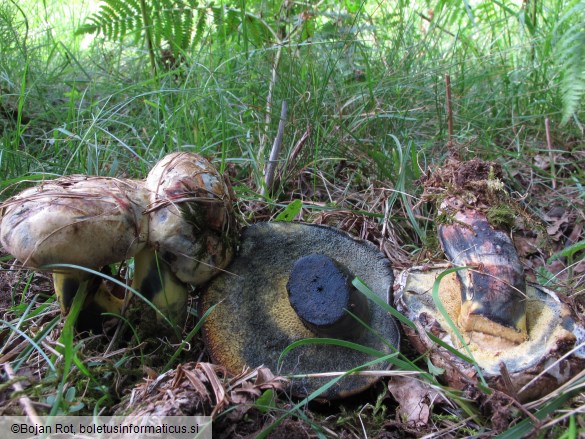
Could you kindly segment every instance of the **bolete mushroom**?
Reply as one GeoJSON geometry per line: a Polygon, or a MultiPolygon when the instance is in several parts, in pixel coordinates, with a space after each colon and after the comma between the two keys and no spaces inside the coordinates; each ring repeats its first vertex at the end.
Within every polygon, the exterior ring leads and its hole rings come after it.
{"type": "Polygon", "coordinates": [[[178,152],[167,155],[155,165],[149,173],[144,186],[149,193],[149,202],[146,211],[149,217],[149,233],[148,246],[136,259],[137,274],[135,284],[157,307],[169,310],[172,317],[181,321],[186,311],[187,285],[197,286],[206,282],[226,267],[232,259],[239,232],[233,208],[230,188],[218,172],[207,159],[192,153],[178,152]]]}
{"type": "MultiPolygon", "coordinates": [[[[274,222],[256,224],[245,229],[242,234],[239,252],[227,269],[209,284],[202,296],[202,314],[215,306],[205,322],[203,329],[204,337],[213,359],[235,375],[247,367],[267,366],[277,373],[293,375],[291,387],[292,395],[306,396],[331,379],[306,376],[326,372],[344,372],[362,365],[374,359],[371,355],[344,347],[322,344],[304,344],[293,349],[284,356],[279,368],[279,356],[291,343],[308,338],[333,338],[345,340],[375,349],[385,354],[394,353],[399,344],[399,330],[393,318],[354,289],[351,282],[355,276],[361,278],[380,298],[389,303],[391,299],[393,276],[389,261],[371,243],[354,238],[342,231],[325,226],[307,224],[274,222]],[[357,317],[362,323],[346,311],[357,317]]],[[[370,376],[347,376],[326,391],[322,396],[329,399],[344,397],[365,390],[377,379],[370,376]]],[[[369,366],[378,370],[389,367],[388,363],[369,366]]]]}
{"type": "MultiPolygon", "coordinates": [[[[142,212],[149,196],[141,182],[131,180],[99,177],[89,177],[76,175],[60,178],[25,190],[2,204],[0,228],[0,241],[5,250],[22,262],[25,267],[42,268],[55,264],[69,264],[97,270],[106,265],[131,258],[146,246],[148,235],[148,221],[142,212]]],[[[93,275],[82,269],[58,267],[52,268],[55,290],[63,314],[67,314],[74,296],[82,282],[91,279],[93,275]]],[[[105,297],[97,300],[108,308],[103,311],[118,312],[123,301],[105,297]]],[[[102,294],[107,294],[105,289],[98,289],[102,294]]]]}
{"type": "Polygon", "coordinates": [[[546,288],[527,282],[510,234],[499,214],[515,221],[513,205],[503,186],[498,166],[493,163],[475,160],[468,162],[452,162],[440,170],[426,182],[427,190],[439,199],[438,237],[445,254],[455,271],[441,275],[447,267],[416,267],[401,273],[397,283],[396,305],[407,317],[460,351],[466,357],[472,356],[481,370],[444,349],[434,346],[426,336],[405,326],[405,331],[412,344],[422,353],[429,353],[434,364],[445,369],[445,377],[450,385],[461,389],[480,372],[492,387],[510,394],[522,401],[533,400],[545,395],[567,381],[585,366],[585,348],[572,350],[583,342],[585,332],[569,307],[560,301],[556,294],[546,288]],[[432,289],[438,281],[438,294],[433,299],[432,289]]]}
{"type": "MultiPolygon", "coordinates": [[[[232,257],[238,231],[232,210],[230,190],[218,173],[207,160],[194,153],[174,153],[165,157],[151,170],[146,181],[97,177],[73,176],[60,178],[26,190],[1,205],[0,240],[3,247],[26,266],[33,268],[50,268],[53,272],[55,289],[63,314],[67,314],[73,298],[81,283],[93,277],[84,268],[99,270],[104,266],[135,257],[134,287],[158,307],[176,320],[185,315],[188,284],[197,285],[206,281],[227,265],[232,257]],[[55,264],[71,264],[79,268],[49,267],[55,264]]],[[[119,312],[123,301],[110,295],[108,289],[96,287],[94,302],[104,311],[119,312]]]]}

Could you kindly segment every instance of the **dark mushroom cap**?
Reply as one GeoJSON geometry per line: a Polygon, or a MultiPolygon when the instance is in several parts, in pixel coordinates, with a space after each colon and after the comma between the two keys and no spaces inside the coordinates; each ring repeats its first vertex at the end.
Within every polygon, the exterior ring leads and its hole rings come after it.
{"type": "MultiPolygon", "coordinates": [[[[279,357],[285,348],[295,341],[318,336],[305,326],[290,304],[287,287],[294,264],[303,257],[314,253],[327,256],[361,279],[386,302],[390,303],[392,290],[393,276],[389,261],[371,243],[353,238],[344,232],[325,226],[294,223],[261,223],[246,228],[242,235],[239,253],[225,272],[212,281],[203,295],[202,306],[203,313],[212,306],[217,305],[206,321],[204,327],[204,336],[214,360],[223,365],[232,373],[239,373],[243,368],[264,365],[279,374],[309,374],[329,372],[344,372],[374,359],[369,355],[350,349],[336,346],[311,344],[296,348],[286,354],[278,370],[277,365],[279,357]]],[[[390,355],[399,345],[399,330],[393,318],[374,303],[369,303],[370,325],[382,338],[365,329],[352,341],[390,355]]],[[[377,380],[373,377],[353,376],[344,378],[321,396],[330,399],[344,397],[364,390],[377,380]]],[[[332,378],[293,378],[292,393],[297,396],[306,396],[327,382],[332,378]]],[[[369,369],[381,370],[389,367],[389,363],[379,363],[369,369]]]]}

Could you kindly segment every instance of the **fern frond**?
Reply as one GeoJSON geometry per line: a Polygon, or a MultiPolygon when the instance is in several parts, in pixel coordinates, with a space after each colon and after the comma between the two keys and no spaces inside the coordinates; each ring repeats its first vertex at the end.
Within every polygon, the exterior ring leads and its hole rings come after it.
{"type": "Polygon", "coordinates": [[[100,10],[87,18],[86,22],[76,30],[75,34],[100,34],[108,39],[115,40],[119,40],[129,33],[142,26],[142,20],[140,12],[140,5],[134,0],[103,0],[100,10]]]}
{"type": "Polygon", "coordinates": [[[207,20],[207,11],[205,8],[201,8],[198,12],[197,22],[195,26],[195,33],[192,44],[197,45],[201,40],[203,36],[204,31],[207,20]]]}
{"type": "Polygon", "coordinates": [[[260,46],[270,40],[271,36],[267,30],[264,22],[253,16],[234,9],[229,9],[224,6],[199,6],[199,0],[102,0],[99,11],[89,16],[84,24],[77,29],[76,34],[91,34],[102,35],[107,39],[119,41],[128,35],[134,33],[137,43],[140,38],[149,40],[154,48],[159,49],[167,43],[175,56],[200,43],[208,23],[207,18],[209,11],[212,15],[215,34],[220,42],[237,35],[242,24],[241,19],[245,17],[247,26],[255,43],[260,46]]]}
{"type": "Polygon", "coordinates": [[[575,6],[571,7],[567,13],[563,15],[557,26],[557,30],[570,21],[572,24],[564,28],[555,46],[559,71],[561,76],[561,89],[563,106],[562,115],[562,125],[566,124],[571,117],[575,115],[585,94],[585,3],[577,3],[575,6]]]}

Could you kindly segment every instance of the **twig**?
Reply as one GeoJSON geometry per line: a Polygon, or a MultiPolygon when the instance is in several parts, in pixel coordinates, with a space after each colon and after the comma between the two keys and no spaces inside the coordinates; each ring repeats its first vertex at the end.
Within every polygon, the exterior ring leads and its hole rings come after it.
{"type": "Polygon", "coordinates": [[[265,186],[261,190],[261,194],[264,195],[266,191],[271,192],[272,187],[274,180],[275,171],[278,161],[278,156],[279,156],[282,144],[287,113],[287,103],[284,99],[282,102],[280,119],[277,134],[273,144],[269,160],[266,167],[265,182],[265,186]]]}
{"type": "MultiPolygon", "coordinates": [[[[19,402],[21,406],[26,414],[34,424],[39,425],[43,425],[38,415],[35,410],[31,401],[27,396],[24,395],[19,397],[19,402]]],[[[9,363],[3,364],[5,372],[10,380],[14,380],[16,377],[14,371],[9,363]]],[[[12,384],[15,391],[20,393],[24,391],[24,390],[20,382],[16,381],[12,384]]]]}
{"type": "Polygon", "coordinates": [[[311,127],[312,126],[308,125],[300,140],[295,144],[290,155],[287,166],[288,166],[288,171],[292,170],[295,162],[303,147],[309,138],[311,134],[311,127]]]}
{"type": "Polygon", "coordinates": [[[260,145],[257,158],[259,164],[263,164],[263,157],[265,146],[268,136],[268,129],[270,124],[272,111],[273,90],[277,79],[277,72],[282,49],[282,45],[279,45],[275,57],[272,68],[271,79],[270,79],[266,103],[266,111],[264,125],[264,132],[260,140],[260,145]]]}
{"type": "Polygon", "coordinates": [[[447,147],[450,153],[453,158],[458,158],[458,152],[454,151],[453,134],[453,122],[452,101],[451,88],[450,75],[446,73],[445,77],[446,89],[446,108],[447,112],[448,134],[448,140],[447,147]]]}
{"type": "Polygon", "coordinates": [[[545,128],[547,144],[549,156],[550,165],[552,177],[552,188],[556,190],[556,171],[555,160],[552,147],[552,143],[550,129],[550,123],[549,118],[545,118],[545,128]]]}

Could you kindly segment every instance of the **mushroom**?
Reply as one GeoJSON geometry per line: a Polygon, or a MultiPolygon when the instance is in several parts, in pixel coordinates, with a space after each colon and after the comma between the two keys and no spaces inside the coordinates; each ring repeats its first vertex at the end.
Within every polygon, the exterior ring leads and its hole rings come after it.
{"type": "MultiPolygon", "coordinates": [[[[89,177],[76,175],[61,178],[27,189],[7,201],[1,206],[0,241],[4,248],[27,267],[42,268],[55,264],[68,264],[97,270],[106,265],[131,258],[146,246],[148,235],[147,217],[142,214],[149,196],[142,184],[138,181],[99,177],[89,177]]],[[[75,294],[82,283],[93,277],[91,273],[82,269],[59,267],[52,268],[55,291],[63,314],[67,314],[75,294]]],[[[113,297],[103,297],[97,300],[108,308],[103,311],[118,312],[122,301],[113,297]]],[[[107,289],[99,288],[99,295],[107,294],[107,289]]]]}
{"type": "Polygon", "coordinates": [[[155,165],[148,175],[145,185],[150,194],[148,211],[150,219],[149,245],[160,253],[165,261],[171,265],[172,270],[181,281],[193,285],[202,285],[225,268],[233,256],[239,233],[236,219],[232,206],[233,201],[230,188],[210,162],[201,156],[191,153],[179,152],[167,155],[155,165]]]}
{"type": "MultiPolygon", "coordinates": [[[[393,274],[388,260],[371,243],[356,239],[341,231],[325,226],[297,223],[257,223],[246,228],[242,234],[239,252],[224,273],[212,280],[202,294],[201,314],[216,306],[209,314],[203,328],[204,337],[213,359],[235,375],[247,367],[265,366],[280,374],[292,374],[291,393],[299,397],[308,395],[330,380],[307,375],[336,371],[343,372],[363,365],[374,358],[369,355],[346,347],[323,344],[304,344],[287,352],[279,366],[279,357],[286,347],[299,340],[310,338],[337,338],[372,348],[386,354],[394,353],[399,344],[399,330],[393,318],[354,289],[351,282],[358,275],[380,298],[389,303],[392,295],[393,274]],[[347,310],[364,323],[347,314],[347,310]]],[[[363,391],[376,381],[375,376],[347,376],[320,396],[330,399],[340,398],[363,391]]],[[[367,367],[377,369],[390,367],[388,362],[367,367]]]]}
{"type": "Polygon", "coordinates": [[[182,321],[186,310],[187,284],[197,286],[206,282],[226,267],[232,259],[239,232],[232,206],[231,189],[210,162],[199,155],[183,152],[168,154],[152,168],[144,184],[149,194],[149,203],[146,212],[149,217],[149,245],[136,260],[135,286],[158,307],[168,309],[175,320],[182,321]]]}
{"type": "Polygon", "coordinates": [[[480,373],[491,387],[513,395],[521,401],[529,401],[542,397],[568,380],[585,366],[585,350],[581,345],[585,332],[572,310],[553,292],[543,287],[527,282],[510,234],[499,215],[515,220],[513,204],[503,187],[500,171],[496,164],[475,160],[468,162],[451,162],[426,182],[427,194],[437,194],[440,187],[438,237],[445,254],[455,272],[445,272],[446,266],[415,267],[400,274],[397,284],[396,305],[407,317],[460,351],[466,357],[472,356],[480,370],[443,348],[434,347],[426,335],[405,326],[406,335],[419,352],[429,352],[434,363],[445,370],[445,378],[452,387],[462,389],[480,373]],[[433,298],[433,286],[438,292],[438,297],[433,298]]]}
{"type": "MultiPolygon", "coordinates": [[[[232,257],[237,235],[236,221],[232,211],[230,190],[218,173],[207,160],[194,153],[174,153],[165,157],[151,170],[146,181],[110,178],[78,176],[63,177],[26,190],[3,203],[0,209],[0,241],[3,247],[27,267],[52,269],[56,294],[63,314],[67,314],[74,296],[81,284],[95,276],[82,268],[98,270],[107,265],[135,257],[134,286],[148,299],[175,320],[182,318],[186,310],[187,284],[198,285],[208,280],[227,265],[232,257]],[[55,264],[70,264],[81,268],[50,267],[55,264]]],[[[120,312],[123,302],[111,294],[108,289],[93,282],[93,302],[103,311],[120,312]]]]}

